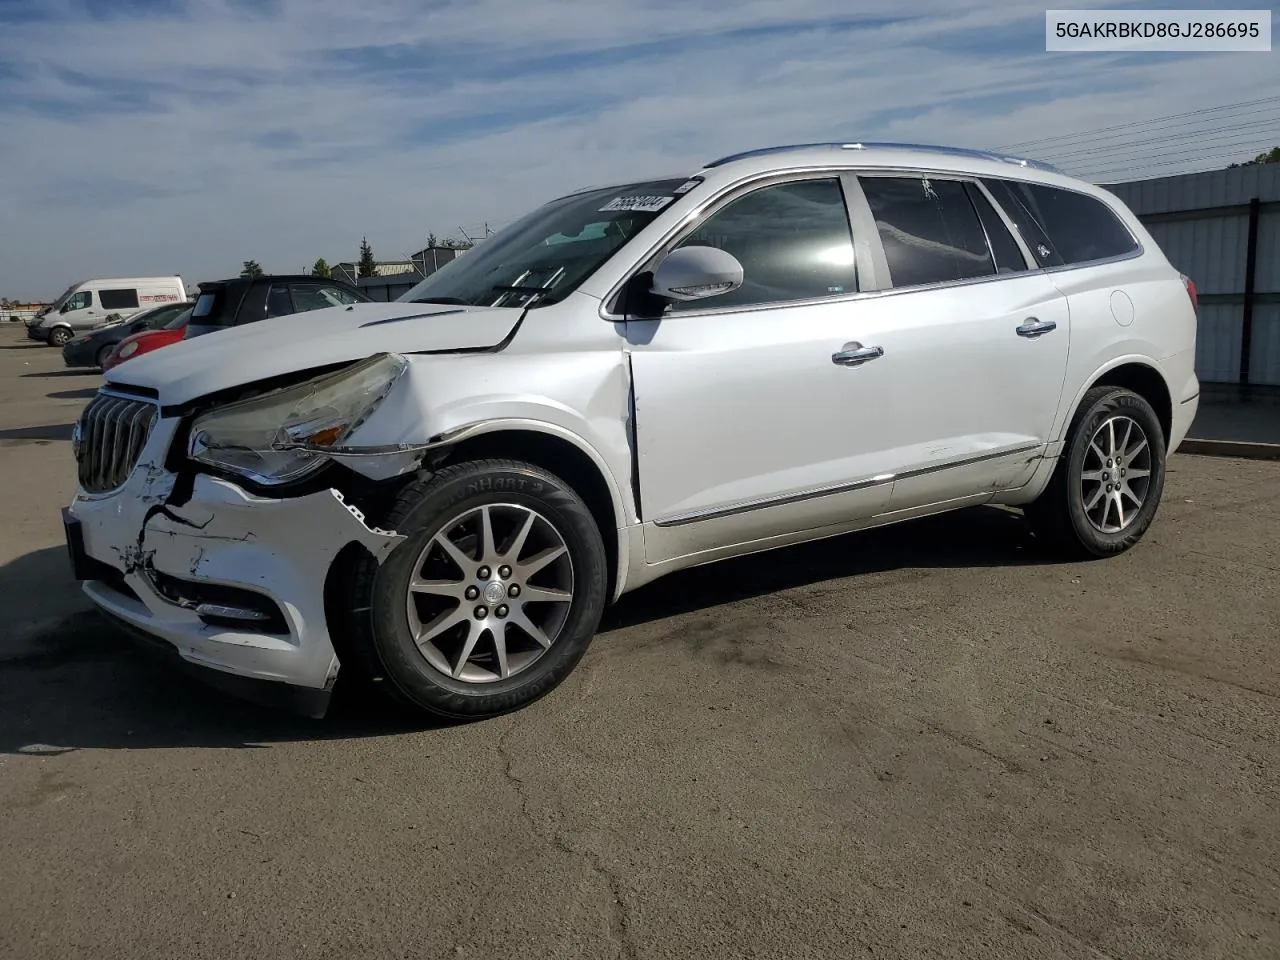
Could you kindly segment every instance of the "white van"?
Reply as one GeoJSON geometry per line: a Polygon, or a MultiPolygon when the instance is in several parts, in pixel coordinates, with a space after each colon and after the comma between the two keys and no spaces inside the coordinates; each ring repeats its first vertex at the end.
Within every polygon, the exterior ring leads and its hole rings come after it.
{"type": "Polygon", "coordinates": [[[32,318],[28,326],[28,337],[60,348],[75,335],[110,322],[123,321],[139,311],[168,303],[182,303],[188,298],[182,279],[177,276],[164,277],[92,279],[71,285],[55,302],[32,318]]]}

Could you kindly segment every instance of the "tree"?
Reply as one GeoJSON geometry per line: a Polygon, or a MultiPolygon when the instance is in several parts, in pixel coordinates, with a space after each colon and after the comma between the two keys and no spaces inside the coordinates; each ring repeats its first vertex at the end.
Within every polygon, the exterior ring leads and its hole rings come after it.
{"type": "Polygon", "coordinates": [[[1269,150],[1259,154],[1254,159],[1240,163],[1229,164],[1229,168],[1236,168],[1245,166],[1271,164],[1280,163],[1280,146],[1275,146],[1269,150]]]}
{"type": "Polygon", "coordinates": [[[426,249],[435,249],[438,245],[438,241],[436,235],[433,233],[429,233],[426,244],[426,249]]]}
{"type": "Polygon", "coordinates": [[[331,270],[324,258],[320,258],[315,261],[311,271],[312,276],[328,279],[331,279],[331,270]]]}
{"type": "Polygon", "coordinates": [[[366,238],[362,238],[360,253],[358,264],[358,277],[370,277],[375,275],[376,271],[376,262],[374,258],[373,252],[366,238]]]}
{"type": "Polygon", "coordinates": [[[253,278],[264,276],[264,271],[256,260],[247,260],[242,262],[243,266],[240,277],[253,278]]]}

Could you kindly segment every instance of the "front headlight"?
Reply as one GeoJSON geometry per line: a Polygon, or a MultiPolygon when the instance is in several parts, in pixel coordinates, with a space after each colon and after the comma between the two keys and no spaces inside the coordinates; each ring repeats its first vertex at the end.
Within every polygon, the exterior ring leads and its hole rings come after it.
{"type": "Polygon", "coordinates": [[[333,374],[221,407],[199,417],[192,426],[188,452],[192,459],[269,485],[294,481],[326,463],[326,450],[340,444],[374,412],[409,365],[401,356],[380,354],[333,374]]]}

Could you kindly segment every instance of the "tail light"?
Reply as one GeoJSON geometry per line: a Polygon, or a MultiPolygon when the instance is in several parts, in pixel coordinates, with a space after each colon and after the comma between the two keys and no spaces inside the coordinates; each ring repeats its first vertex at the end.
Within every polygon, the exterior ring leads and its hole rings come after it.
{"type": "Polygon", "coordinates": [[[1184,274],[1181,276],[1192,304],[1194,310],[1198,313],[1198,296],[1196,286],[1193,280],[1188,276],[1184,274]]]}

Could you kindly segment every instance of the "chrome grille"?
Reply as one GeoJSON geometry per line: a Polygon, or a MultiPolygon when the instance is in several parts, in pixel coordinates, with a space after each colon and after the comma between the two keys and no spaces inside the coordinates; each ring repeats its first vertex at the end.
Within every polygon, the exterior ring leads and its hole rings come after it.
{"type": "Polygon", "coordinates": [[[75,447],[80,485],[84,490],[94,493],[105,493],[122,486],[136,465],[157,418],[157,408],[152,402],[101,392],[87,405],[76,426],[75,447]]]}

